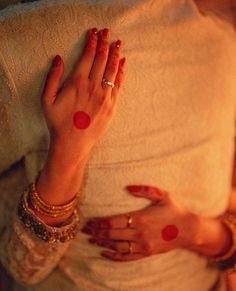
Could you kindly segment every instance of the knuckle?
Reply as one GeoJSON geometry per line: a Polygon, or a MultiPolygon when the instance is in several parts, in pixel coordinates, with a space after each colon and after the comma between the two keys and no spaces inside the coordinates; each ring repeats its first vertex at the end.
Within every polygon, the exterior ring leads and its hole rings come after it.
{"type": "Polygon", "coordinates": [[[96,42],[97,41],[93,40],[89,42],[86,47],[85,51],[86,55],[94,55],[96,51],[96,42]]]}
{"type": "Polygon", "coordinates": [[[153,247],[151,243],[150,242],[146,242],[144,245],[144,250],[147,255],[149,255],[153,254],[153,247]]]}
{"type": "Polygon", "coordinates": [[[97,55],[102,57],[107,56],[109,48],[108,43],[103,41],[103,43],[102,41],[98,47],[97,54],[97,55]]]}
{"type": "Polygon", "coordinates": [[[118,63],[116,60],[112,60],[109,65],[109,71],[113,73],[117,71],[118,63]]]}
{"type": "Polygon", "coordinates": [[[126,250],[126,248],[124,244],[117,244],[116,250],[119,252],[125,252],[126,250]]]}
{"type": "Polygon", "coordinates": [[[133,219],[134,225],[137,225],[142,227],[143,223],[145,220],[143,216],[143,215],[140,214],[139,216],[133,216],[133,219]]]}
{"type": "Polygon", "coordinates": [[[145,242],[146,241],[146,237],[144,229],[143,231],[140,231],[138,235],[140,241],[145,242]]]}
{"type": "Polygon", "coordinates": [[[89,96],[90,98],[95,96],[96,94],[97,96],[98,89],[96,84],[91,82],[89,88],[88,92],[89,90],[89,96]]]}

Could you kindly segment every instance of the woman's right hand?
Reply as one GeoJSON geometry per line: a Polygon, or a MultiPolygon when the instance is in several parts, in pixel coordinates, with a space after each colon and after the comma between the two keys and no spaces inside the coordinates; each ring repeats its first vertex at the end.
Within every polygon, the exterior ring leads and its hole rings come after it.
{"type": "MultiPolygon", "coordinates": [[[[63,85],[60,89],[60,82],[62,78],[64,70],[64,63],[60,56],[56,57],[50,70],[47,76],[41,99],[45,117],[50,134],[50,148],[58,145],[63,149],[62,153],[66,156],[66,161],[70,160],[74,162],[78,162],[90,153],[91,149],[95,144],[106,132],[113,116],[116,103],[121,84],[124,79],[124,70],[125,58],[120,59],[120,51],[121,41],[114,42],[109,48],[109,30],[105,29],[98,32],[96,28],[89,30],[88,39],[84,51],[81,57],[75,65],[73,70],[63,85]],[[108,86],[102,82],[103,78],[115,83],[115,87],[108,86]]],[[[63,155],[59,158],[63,159],[63,155]]]]}

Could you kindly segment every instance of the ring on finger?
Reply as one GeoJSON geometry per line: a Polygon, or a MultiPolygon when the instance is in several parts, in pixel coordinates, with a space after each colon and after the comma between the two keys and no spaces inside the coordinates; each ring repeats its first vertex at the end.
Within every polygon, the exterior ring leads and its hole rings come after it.
{"type": "Polygon", "coordinates": [[[128,243],[128,252],[126,253],[131,254],[133,253],[133,248],[132,241],[127,241],[128,243]]]}
{"type": "Polygon", "coordinates": [[[104,78],[103,78],[102,82],[106,85],[111,86],[113,89],[115,86],[115,84],[109,80],[104,78]]]}

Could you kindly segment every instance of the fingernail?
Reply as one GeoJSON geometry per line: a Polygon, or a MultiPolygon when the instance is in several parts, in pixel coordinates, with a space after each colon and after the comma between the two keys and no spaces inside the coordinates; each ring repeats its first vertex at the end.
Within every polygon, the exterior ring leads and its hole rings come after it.
{"type": "Polygon", "coordinates": [[[57,54],[53,61],[53,66],[57,66],[61,64],[61,57],[58,55],[57,54]]]}
{"type": "Polygon", "coordinates": [[[143,186],[134,185],[130,185],[125,188],[129,189],[127,190],[133,192],[137,192],[141,191],[142,187],[143,186]]]}
{"type": "Polygon", "coordinates": [[[115,47],[118,48],[121,46],[121,40],[117,40],[115,44],[115,47]]]}
{"type": "Polygon", "coordinates": [[[109,30],[110,29],[107,28],[103,29],[102,34],[104,37],[107,37],[109,32],[109,30]]]}
{"type": "Polygon", "coordinates": [[[91,31],[93,35],[94,33],[96,35],[98,32],[98,30],[95,26],[94,29],[93,27],[91,31]]]}
{"type": "Polygon", "coordinates": [[[120,65],[123,66],[124,66],[126,59],[125,57],[120,60],[120,65]]]}

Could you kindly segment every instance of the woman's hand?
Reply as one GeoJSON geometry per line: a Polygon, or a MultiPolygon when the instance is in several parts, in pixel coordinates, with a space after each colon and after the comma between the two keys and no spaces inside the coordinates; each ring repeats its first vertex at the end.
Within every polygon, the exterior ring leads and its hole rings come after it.
{"type": "Polygon", "coordinates": [[[95,218],[90,220],[82,231],[93,236],[89,241],[98,245],[115,250],[116,252],[103,252],[102,254],[108,258],[115,260],[122,261],[135,260],[143,257],[166,252],[176,248],[185,247],[191,245],[195,231],[194,227],[196,222],[193,215],[188,212],[175,202],[166,191],[153,187],[144,185],[140,187],[127,187],[129,191],[137,197],[143,197],[152,201],[151,206],[138,211],[131,212],[132,223],[130,227],[127,227],[127,217],[125,214],[104,218],[95,218]],[[132,254],[129,254],[129,242],[132,242],[132,254]]]}
{"type": "Polygon", "coordinates": [[[182,207],[165,191],[155,187],[142,185],[126,187],[135,197],[142,197],[151,200],[151,205],[141,210],[131,212],[129,214],[132,219],[131,225],[127,225],[129,216],[125,214],[104,218],[94,218],[88,221],[82,231],[93,236],[89,240],[90,242],[109,249],[115,250],[117,252],[104,251],[102,255],[112,260],[121,261],[127,261],[140,259],[144,257],[166,252],[178,248],[185,248],[198,253],[202,255],[212,257],[224,254],[229,249],[231,242],[231,237],[229,232],[219,219],[205,218],[190,212],[182,207]]]}
{"type": "MultiPolygon", "coordinates": [[[[124,68],[125,58],[120,59],[121,41],[114,42],[109,48],[109,30],[105,29],[98,32],[96,28],[89,30],[87,43],[81,57],[75,65],[73,71],[68,77],[63,86],[59,86],[64,72],[64,63],[59,55],[54,59],[54,63],[47,76],[41,100],[45,117],[50,134],[50,145],[47,159],[36,184],[36,188],[39,193],[41,198],[47,203],[53,205],[59,205],[67,203],[78,193],[82,184],[85,168],[91,149],[95,144],[105,133],[110,123],[113,116],[119,90],[124,78],[124,68]],[[104,78],[115,84],[114,88],[102,82],[104,78]]],[[[62,217],[56,218],[44,217],[38,213],[36,214],[47,223],[55,225],[64,221],[70,213],[62,217]]]]}
{"type": "Polygon", "coordinates": [[[64,149],[61,152],[61,160],[65,155],[67,161],[77,162],[86,157],[95,144],[106,132],[113,116],[119,90],[124,78],[124,68],[125,58],[120,59],[121,41],[113,42],[109,51],[109,30],[105,29],[98,32],[95,27],[89,31],[88,39],[83,54],[74,68],[73,71],[60,89],[60,83],[64,70],[64,63],[60,56],[56,57],[47,77],[41,100],[45,117],[50,134],[51,142],[51,147],[57,146],[64,149]],[[114,83],[114,88],[102,82],[104,78],[114,83]]]}

